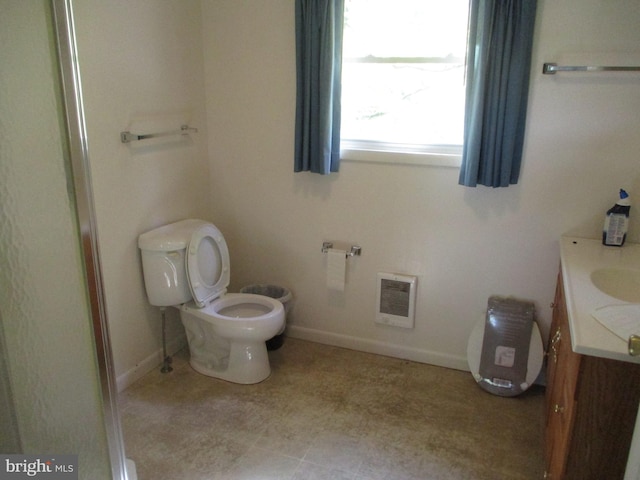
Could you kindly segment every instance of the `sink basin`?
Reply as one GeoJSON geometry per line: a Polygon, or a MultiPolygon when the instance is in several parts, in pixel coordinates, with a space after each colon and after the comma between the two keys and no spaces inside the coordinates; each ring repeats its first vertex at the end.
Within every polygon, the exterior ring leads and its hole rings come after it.
{"type": "Polygon", "coordinates": [[[619,300],[634,303],[640,303],[640,270],[621,268],[602,268],[592,272],[590,278],[594,286],[604,293],[619,300]]]}

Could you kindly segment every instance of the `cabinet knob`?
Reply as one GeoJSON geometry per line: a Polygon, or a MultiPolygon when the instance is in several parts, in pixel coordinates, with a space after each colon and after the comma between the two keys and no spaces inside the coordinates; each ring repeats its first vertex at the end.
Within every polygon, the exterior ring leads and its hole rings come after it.
{"type": "Polygon", "coordinates": [[[555,404],[553,407],[553,412],[556,413],[563,413],[565,409],[565,407],[563,406],[558,405],[560,404],[555,404]]]}
{"type": "Polygon", "coordinates": [[[552,476],[549,472],[545,471],[543,475],[543,479],[551,479],[552,477],[552,476]]]}

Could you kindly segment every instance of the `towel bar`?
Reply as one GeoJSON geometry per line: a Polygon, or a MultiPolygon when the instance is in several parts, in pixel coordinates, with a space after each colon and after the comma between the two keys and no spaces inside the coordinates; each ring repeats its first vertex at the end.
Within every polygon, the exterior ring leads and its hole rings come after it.
{"type": "Polygon", "coordinates": [[[591,72],[615,71],[628,72],[640,72],[640,66],[560,66],[554,63],[543,63],[543,74],[554,74],[557,72],[576,72],[574,71],[591,72]]]}
{"type": "Polygon", "coordinates": [[[160,137],[174,135],[188,135],[190,131],[196,133],[198,130],[185,124],[181,126],[179,131],[172,131],[157,133],[139,135],[126,131],[120,133],[121,143],[129,143],[133,141],[138,141],[147,139],[160,137]]]}

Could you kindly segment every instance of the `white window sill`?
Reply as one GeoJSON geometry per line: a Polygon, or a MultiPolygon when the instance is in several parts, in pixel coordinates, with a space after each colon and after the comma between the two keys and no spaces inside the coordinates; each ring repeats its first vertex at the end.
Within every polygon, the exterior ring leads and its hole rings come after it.
{"type": "Polygon", "coordinates": [[[461,164],[462,146],[429,146],[429,147],[410,145],[386,144],[375,142],[351,141],[341,141],[341,160],[346,161],[427,166],[459,168],[461,164]]]}

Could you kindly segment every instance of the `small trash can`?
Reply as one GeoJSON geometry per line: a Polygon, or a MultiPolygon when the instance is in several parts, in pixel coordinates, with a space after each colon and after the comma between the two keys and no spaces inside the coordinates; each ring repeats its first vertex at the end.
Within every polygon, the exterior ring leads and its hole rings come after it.
{"type": "Polygon", "coordinates": [[[292,295],[290,291],[285,287],[267,284],[257,284],[245,286],[241,289],[240,293],[263,295],[269,297],[279,300],[283,304],[285,312],[285,323],[280,331],[277,335],[266,341],[267,349],[271,351],[279,349],[282,345],[284,341],[284,334],[287,318],[291,305],[292,295]]]}

